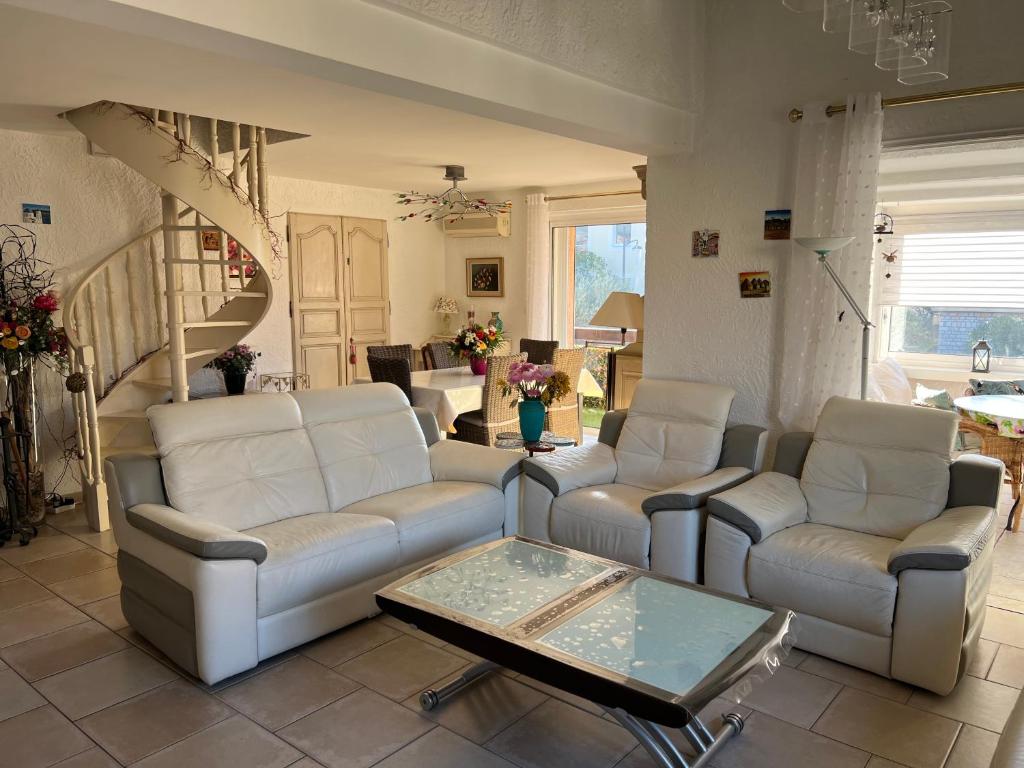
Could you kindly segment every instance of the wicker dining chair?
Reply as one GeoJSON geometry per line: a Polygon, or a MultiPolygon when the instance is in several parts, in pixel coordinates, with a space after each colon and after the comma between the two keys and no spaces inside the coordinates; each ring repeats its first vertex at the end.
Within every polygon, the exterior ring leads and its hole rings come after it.
{"type": "Polygon", "coordinates": [[[367,346],[367,357],[390,358],[396,358],[408,360],[410,370],[415,370],[415,365],[414,352],[411,344],[400,344],[396,345],[367,346]]]}
{"type": "Polygon", "coordinates": [[[528,361],[537,365],[550,364],[553,360],[553,356],[555,351],[559,345],[558,341],[550,341],[522,338],[520,341],[520,353],[526,353],[528,361]]]}
{"type": "Polygon", "coordinates": [[[461,415],[455,422],[455,433],[448,438],[489,446],[493,446],[499,432],[519,432],[518,411],[511,396],[503,396],[499,382],[508,379],[510,366],[515,362],[523,362],[527,355],[520,353],[507,356],[496,356],[489,358],[482,397],[482,410],[461,415]]]}
{"type": "Polygon", "coordinates": [[[570,392],[550,405],[545,416],[545,429],[557,435],[573,438],[577,445],[582,444],[582,432],[580,407],[578,391],[578,383],[585,360],[585,348],[562,348],[554,351],[553,362],[554,370],[566,373],[570,381],[570,392]]]}
{"type": "MultiPolygon", "coordinates": [[[[963,415],[959,425],[959,432],[977,435],[980,440],[980,454],[1001,460],[1004,464],[1006,472],[1006,478],[1010,484],[1015,507],[1012,528],[1014,532],[1019,531],[1021,527],[1022,510],[1018,508],[1022,485],[1024,485],[1024,439],[1017,439],[999,435],[997,426],[993,424],[980,424],[969,416],[963,415]]],[[[964,396],[973,396],[977,394],[973,388],[967,387],[964,396]]]]}
{"type": "Polygon", "coordinates": [[[447,342],[430,342],[424,346],[424,358],[425,364],[428,369],[442,369],[460,367],[460,362],[451,353],[447,342]]]}
{"type": "Polygon", "coordinates": [[[367,357],[367,361],[372,381],[377,382],[386,382],[394,384],[400,388],[412,404],[411,369],[409,360],[399,357],[381,357],[371,355],[367,357]]]}

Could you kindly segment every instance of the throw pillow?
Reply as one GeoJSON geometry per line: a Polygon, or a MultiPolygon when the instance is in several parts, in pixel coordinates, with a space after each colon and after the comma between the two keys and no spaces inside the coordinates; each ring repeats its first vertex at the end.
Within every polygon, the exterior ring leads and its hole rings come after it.
{"type": "Polygon", "coordinates": [[[1024,390],[1019,386],[1019,382],[1011,381],[1002,381],[971,379],[969,381],[972,388],[976,395],[1017,395],[1024,394],[1024,390]]]}
{"type": "Polygon", "coordinates": [[[919,383],[916,386],[915,396],[915,401],[923,405],[949,411],[954,410],[953,399],[949,393],[945,390],[937,389],[931,389],[919,383]]]}

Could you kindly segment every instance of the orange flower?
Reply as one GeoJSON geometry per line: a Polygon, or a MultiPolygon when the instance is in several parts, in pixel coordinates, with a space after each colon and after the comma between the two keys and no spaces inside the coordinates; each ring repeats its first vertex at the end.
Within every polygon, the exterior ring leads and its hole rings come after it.
{"type": "Polygon", "coordinates": [[[12,350],[17,349],[19,345],[19,341],[13,336],[6,336],[0,341],[0,345],[7,349],[12,350]]]}
{"type": "Polygon", "coordinates": [[[20,325],[15,328],[14,334],[20,339],[27,339],[31,335],[31,331],[29,327],[24,325],[20,325]]]}

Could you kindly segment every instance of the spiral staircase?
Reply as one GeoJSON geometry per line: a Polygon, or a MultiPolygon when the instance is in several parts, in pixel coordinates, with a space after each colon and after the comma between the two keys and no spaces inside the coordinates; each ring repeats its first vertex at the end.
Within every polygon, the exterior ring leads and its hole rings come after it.
{"type": "Polygon", "coordinates": [[[73,395],[84,503],[91,528],[102,531],[109,527],[103,459],[117,453],[156,453],[144,410],[153,403],[188,400],[188,376],[243,338],[262,320],[270,306],[272,289],[267,267],[274,250],[268,216],[267,132],[264,128],[104,101],[65,113],[66,119],[90,141],[161,187],[161,223],[98,261],[69,293],[63,310],[73,372],[83,374],[84,390],[73,395]]]}

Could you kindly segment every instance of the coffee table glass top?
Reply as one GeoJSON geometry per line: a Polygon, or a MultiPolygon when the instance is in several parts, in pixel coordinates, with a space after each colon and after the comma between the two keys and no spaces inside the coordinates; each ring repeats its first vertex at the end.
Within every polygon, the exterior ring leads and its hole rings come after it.
{"type": "Polygon", "coordinates": [[[399,587],[399,592],[495,626],[505,627],[572,591],[576,587],[608,570],[607,564],[565,552],[541,547],[516,539],[506,539],[489,549],[435,571],[399,587]]]}
{"type": "Polygon", "coordinates": [[[539,637],[541,644],[620,675],[678,694],[689,691],[715,669],[773,615],[772,611],[645,576],[641,576],[539,637]]]}

